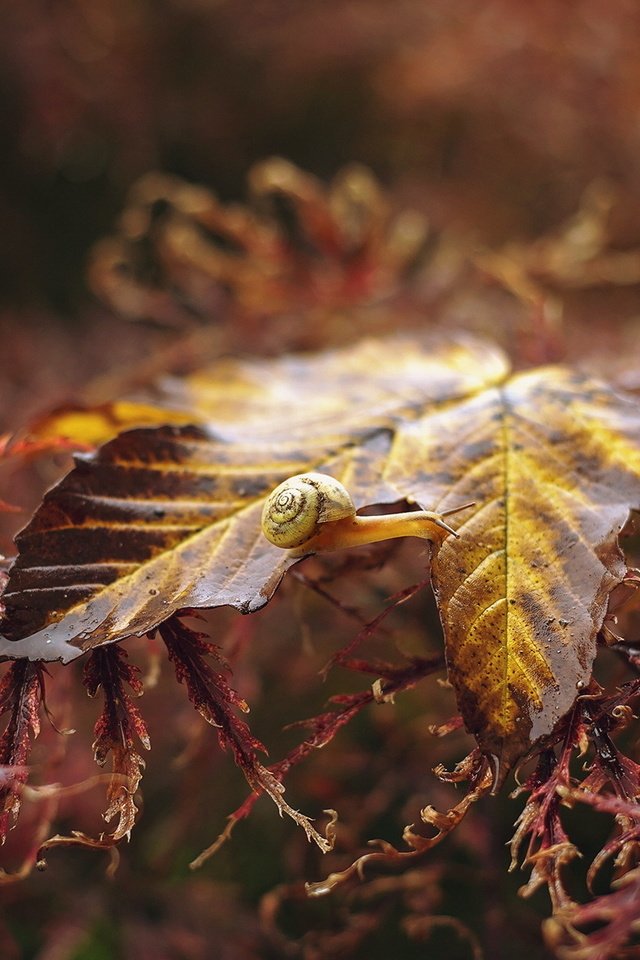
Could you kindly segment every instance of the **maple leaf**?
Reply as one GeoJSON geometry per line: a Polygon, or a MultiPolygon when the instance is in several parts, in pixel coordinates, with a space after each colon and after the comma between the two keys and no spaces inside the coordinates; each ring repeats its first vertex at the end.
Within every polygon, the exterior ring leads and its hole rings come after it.
{"type": "MultiPolygon", "coordinates": [[[[155,392],[154,422],[163,410],[170,425],[125,430],[94,453],[78,458],[74,470],[51,492],[17,541],[19,549],[3,598],[7,610],[0,655],[68,661],[97,646],[151,630],[179,609],[230,605],[249,613],[266,603],[286,570],[299,559],[269,545],[259,530],[265,494],[285,477],[308,469],[328,473],[346,482],[358,507],[404,502],[444,512],[472,499],[477,505],[452,538],[433,548],[432,578],[444,630],[449,675],[466,725],[494,762],[497,781],[536,740],[550,732],[588,682],[610,591],[626,574],[617,536],[640,499],[640,416],[636,402],[569,368],[549,367],[509,376],[507,361],[497,348],[472,339],[417,341],[391,337],[313,356],[291,356],[272,361],[226,361],[184,380],[169,380],[155,392]]],[[[147,420],[148,402],[127,408],[130,427],[147,420]]],[[[79,412],[72,422],[80,440],[83,418],[79,412]]]]}

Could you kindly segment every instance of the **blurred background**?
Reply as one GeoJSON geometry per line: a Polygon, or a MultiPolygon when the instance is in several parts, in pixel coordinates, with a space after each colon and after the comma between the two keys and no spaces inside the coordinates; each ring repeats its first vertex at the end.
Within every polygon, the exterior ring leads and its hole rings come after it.
{"type": "Polygon", "coordinates": [[[326,179],[346,162],[363,161],[398,195],[422,206],[436,225],[461,226],[487,241],[535,237],[574,211],[584,188],[597,177],[609,177],[626,196],[615,227],[619,243],[637,241],[640,175],[640,10],[633,0],[586,0],[579,4],[490,0],[480,5],[467,0],[316,0],[233,0],[27,0],[4,4],[0,42],[0,122],[2,177],[0,188],[2,299],[8,310],[45,310],[66,319],[84,308],[83,262],[93,242],[110,229],[133,181],[152,168],[211,186],[224,199],[243,197],[247,173],[253,162],[275,153],[326,179]]]}
{"type": "MultiPolygon", "coordinates": [[[[575,215],[589,190],[608,197],[605,247],[629,257],[611,285],[611,271],[583,295],[574,279],[568,301],[574,354],[612,340],[615,321],[623,332],[609,349],[624,359],[624,386],[640,388],[640,371],[629,362],[640,327],[640,5],[634,0],[483,0],[121,0],[5,0],[0,5],[0,425],[5,429],[79,389],[93,376],[147,355],[150,335],[139,325],[122,323],[88,286],[86,265],[95,242],[112,232],[136,180],[154,170],[206,187],[224,202],[245,200],[251,166],[276,154],[327,182],[354,160],[368,166],[383,185],[393,208],[413,207],[427,218],[436,237],[455,235],[477,249],[531,248],[575,215]]],[[[548,957],[537,933],[546,902],[523,903],[515,894],[522,877],[506,878],[504,849],[516,811],[505,796],[474,814],[453,844],[402,885],[368,887],[362,901],[306,902],[300,878],[319,879],[328,869],[264,800],[250,823],[205,873],[190,875],[186,863],[221,830],[225,816],[245,796],[240,774],[192,731],[197,719],[174,682],[146,695],[154,752],[147,779],[145,815],[114,885],[106,884],[100,854],[57,853],[52,871],[6,889],[7,919],[0,927],[2,957],[62,960],[299,957],[423,957],[425,937],[436,936],[429,957],[476,958],[482,942],[489,958],[548,957]],[[194,739],[186,767],[174,767],[175,754],[194,739]],[[176,706],[176,726],[163,731],[168,703],[176,706]],[[376,926],[378,912],[378,895],[385,904],[385,926],[376,926]],[[355,903],[363,921],[346,920],[355,903]],[[428,926],[439,913],[454,920],[428,926]],[[414,916],[413,934],[400,918],[414,916]],[[201,781],[205,761],[212,778],[201,781]]],[[[294,782],[294,801],[308,810],[337,805],[351,827],[342,848],[355,850],[371,835],[397,839],[426,798],[445,808],[452,796],[427,773],[436,760],[458,760],[469,746],[462,735],[436,757],[425,739],[424,692],[396,711],[384,709],[341,738],[340,753],[324,755],[294,782]]],[[[319,637],[334,630],[334,614],[289,590],[255,630],[279,637],[275,647],[234,658],[235,682],[252,703],[257,734],[276,744],[283,724],[321,709],[327,695],[344,687],[318,687],[317,672],[327,655],[291,649],[312,623],[319,637]]],[[[82,699],[74,725],[83,731],[61,778],[70,783],[93,774],[90,745],[95,706],[82,699]]],[[[440,630],[432,607],[423,600],[393,627],[437,650],[440,630]]],[[[406,569],[373,582],[362,601],[369,611],[415,575],[417,558],[410,554],[406,569]]],[[[62,830],[80,825],[94,834],[100,830],[100,797],[68,808],[62,830]]],[[[217,632],[237,654],[239,633],[255,628],[224,621],[217,632]]],[[[433,686],[431,722],[455,710],[441,689],[433,686]]],[[[561,287],[543,256],[540,272],[561,287]]],[[[333,327],[322,327],[325,342],[341,339],[333,327]]],[[[461,315],[476,315],[479,301],[472,299],[461,315]]],[[[62,710],[65,683],[57,670],[62,710]]],[[[284,346],[300,342],[287,332],[284,346]]]]}
{"type": "MultiPolygon", "coordinates": [[[[110,322],[86,288],[86,260],[95,241],[110,232],[134,182],[152,169],[210,187],[221,200],[243,200],[252,163],[278,154],[327,181],[347,162],[367,164],[391,193],[394,205],[410,205],[426,214],[433,230],[453,232],[480,246],[532,241],[574,214],[586,188],[596,182],[614,190],[606,237],[612,247],[633,248],[640,242],[640,10],[634,0],[585,0],[579,4],[490,0],[480,5],[469,0],[324,0],[68,0],[4,0],[0,38],[0,332],[5,383],[0,395],[3,426],[38,406],[28,390],[34,353],[48,359],[40,370],[42,398],[57,394],[104,364],[105,350],[114,362],[145,347],[137,332],[114,338],[110,322]]],[[[637,319],[637,296],[634,290],[617,311],[637,319]]]]}

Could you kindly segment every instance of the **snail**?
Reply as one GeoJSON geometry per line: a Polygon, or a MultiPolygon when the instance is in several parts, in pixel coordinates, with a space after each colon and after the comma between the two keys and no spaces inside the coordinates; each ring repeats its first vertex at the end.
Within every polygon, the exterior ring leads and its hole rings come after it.
{"type": "Polygon", "coordinates": [[[442,518],[474,504],[467,504],[441,514],[421,510],[396,514],[373,516],[357,516],[355,506],[349,493],[341,483],[331,476],[319,473],[308,473],[294,476],[281,483],[266,499],[262,515],[262,530],[266,538],[273,544],[301,556],[310,552],[333,551],[400,537],[415,536],[440,542],[448,534],[459,536],[442,518]]]}

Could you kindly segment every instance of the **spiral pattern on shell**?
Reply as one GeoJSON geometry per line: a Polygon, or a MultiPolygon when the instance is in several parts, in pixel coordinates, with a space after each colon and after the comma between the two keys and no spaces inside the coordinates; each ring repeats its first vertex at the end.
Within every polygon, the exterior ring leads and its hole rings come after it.
{"type": "Polygon", "coordinates": [[[262,515],[262,529],[265,536],[274,545],[284,548],[292,548],[301,546],[316,534],[320,523],[340,519],[355,514],[355,508],[348,492],[338,481],[327,475],[316,473],[296,475],[284,481],[271,493],[265,502],[262,515]]]}

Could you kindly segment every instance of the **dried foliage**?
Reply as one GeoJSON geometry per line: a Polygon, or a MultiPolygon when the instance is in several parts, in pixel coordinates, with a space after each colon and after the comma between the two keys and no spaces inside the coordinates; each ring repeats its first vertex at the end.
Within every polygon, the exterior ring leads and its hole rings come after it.
{"type": "Polygon", "coordinates": [[[512,868],[516,867],[524,841],[528,839],[523,865],[531,867],[531,877],[522,892],[526,897],[545,885],[551,897],[554,916],[545,923],[546,938],[561,957],[571,960],[632,956],[636,949],[620,952],[638,932],[637,911],[640,810],[640,766],[621,752],[612,739],[613,732],[627,726],[633,717],[632,705],[640,693],[638,680],[625,684],[614,697],[606,697],[596,688],[579,697],[570,716],[556,736],[558,751],[550,744],[541,751],[536,769],[518,792],[527,791],[531,794],[520,817],[512,843],[512,868]],[[562,808],[570,807],[580,802],[614,818],[611,836],[590,864],[586,876],[588,890],[593,893],[598,876],[609,861],[613,863],[612,890],[587,904],[576,903],[565,882],[567,867],[581,853],[567,835],[561,819],[562,808]],[[571,773],[570,764],[574,753],[581,757],[588,774],[579,782],[571,773]]]}
{"type": "Polygon", "coordinates": [[[323,837],[313,826],[309,818],[292,809],[283,797],[284,789],[279,778],[261,764],[256,757],[259,751],[265,752],[265,748],[251,733],[247,724],[235,715],[233,708],[246,712],[250,709],[229,685],[223,674],[213,669],[207,658],[219,658],[214,645],[207,641],[205,635],[191,631],[175,617],[162,624],[159,630],[175,668],[177,681],[185,683],[190,700],[206,721],[218,729],[218,739],[223,748],[230,746],[237,762],[255,794],[266,793],[277,805],[281,813],[286,813],[303,828],[309,840],[314,840],[325,853],[332,847],[331,839],[323,837]]]}
{"type": "MultiPolygon", "coordinates": [[[[90,269],[94,287],[123,315],[185,329],[201,322],[210,354],[252,345],[258,357],[204,361],[195,372],[154,382],[106,403],[51,411],[3,445],[3,466],[19,469],[51,452],[78,449],[72,469],[47,492],[22,532],[4,586],[0,656],[12,661],[1,683],[4,834],[27,796],[29,752],[38,730],[44,662],[85,660],[80,688],[103,701],[94,729],[94,761],[112,771],[96,781],[80,761],[76,789],[106,783],[103,817],[113,829],[97,833],[65,787],[48,786],[70,800],[71,831],[38,843],[32,863],[58,848],[77,845],[108,850],[114,872],[119,841],[130,837],[141,811],[142,747],[175,733],[166,721],[170,708],[185,747],[175,779],[182,802],[159,831],[157,862],[172,863],[215,765],[206,736],[181,712],[187,699],[233,757],[250,787],[219,835],[190,865],[209,861],[266,793],[328,857],[319,881],[276,887],[262,902],[259,932],[252,928],[243,955],[357,956],[401,910],[401,937],[413,945],[455,935],[469,956],[482,957],[481,937],[459,921],[443,890],[469,852],[482,864],[490,848],[488,819],[514,766],[524,781],[512,797],[526,796],[512,842],[512,867],[531,871],[521,895],[547,889],[553,913],[543,926],[546,943],[559,959],[608,960],[637,950],[640,767],[633,754],[637,682],[637,575],[632,568],[631,513],[640,506],[640,413],[636,398],[567,363],[537,366],[531,361],[560,355],[559,290],[589,284],[588,265],[608,263],[601,205],[588,196],[577,220],[596,237],[585,247],[574,222],[537,245],[455,257],[455,279],[471,276],[469,295],[489,279],[513,307],[517,320],[501,319],[497,343],[478,333],[416,330],[416,304],[435,303],[451,283],[434,283],[434,263],[449,262],[445,242],[434,260],[427,255],[428,230],[420,216],[397,215],[368,171],[350,167],[327,187],[279,159],[252,171],[250,209],[223,205],[206,190],[152,174],[136,187],[115,236],[98,247],[90,269]],[[449,512],[457,537],[436,536],[419,558],[421,583],[405,587],[417,561],[387,547],[307,560],[304,574],[292,569],[303,557],[271,546],[259,530],[262,505],[270,489],[292,473],[321,471],[345,481],[360,511],[412,508],[449,512]],[[329,704],[322,707],[300,663],[314,658],[310,643],[296,658],[289,641],[310,628],[324,658],[329,704]],[[311,932],[299,937],[286,928],[289,910],[306,910],[328,893],[348,907],[328,924],[299,922],[311,932]],[[584,851],[572,821],[583,810],[609,818],[612,830],[599,849],[584,851]],[[289,743],[269,765],[261,757],[272,738],[247,725],[248,702],[259,705],[258,724],[287,723],[289,743]],[[329,817],[323,829],[283,798],[310,776],[312,813],[329,817]],[[304,711],[280,716],[279,695],[298,690],[314,704],[304,711]],[[379,723],[380,749],[358,745],[358,725],[379,723]],[[444,652],[440,651],[427,598],[431,586],[443,630],[444,652]],[[176,674],[181,701],[159,666],[162,646],[176,674]],[[282,333],[284,344],[324,349],[281,355],[272,338],[282,333]],[[409,334],[387,335],[410,303],[409,334]],[[400,847],[393,842],[419,807],[423,830],[405,826],[400,847]],[[395,805],[392,836],[376,820],[395,805]],[[371,852],[359,852],[363,839],[382,835],[371,852]],[[150,712],[144,719],[136,701],[145,690],[150,712]],[[411,723],[400,723],[401,709],[414,710],[411,723]],[[207,329],[212,312],[224,322],[207,329]]],[[[509,942],[507,911],[498,907],[483,931],[487,944],[509,942]]],[[[296,876],[310,876],[298,858],[296,876]]]]}
{"type": "Polygon", "coordinates": [[[195,316],[205,320],[224,297],[230,297],[235,311],[249,324],[303,308],[319,317],[333,310],[373,301],[398,293],[424,253],[428,232],[426,220],[413,212],[392,216],[377,182],[366,168],[355,166],[342,170],[329,189],[285,160],[278,157],[253,168],[249,181],[253,209],[223,205],[207,190],[152,173],[136,185],[116,236],[97,246],[91,270],[92,286],[120,312],[134,319],[150,318],[171,325],[191,325],[195,316]]]}
{"type": "Polygon", "coordinates": [[[150,749],[150,742],[145,724],[138,709],[125,689],[125,683],[138,697],[142,694],[143,688],[137,669],[127,662],[125,651],[118,646],[93,651],[85,667],[83,681],[89,695],[94,698],[101,687],[104,700],[103,711],[95,725],[94,759],[102,767],[111,752],[114,776],[107,791],[108,806],[103,818],[108,822],[117,816],[119,821],[112,835],[114,841],[130,836],[137,813],[134,797],[142,776],[144,761],[134,748],[135,737],[139,739],[145,749],[150,749]]]}
{"type": "MultiPolygon", "coordinates": [[[[18,539],[19,554],[5,590],[4,655],[67,661],[96,646],[148,631],[182,608],[229,604],[247,613],[266,603],[286,570],[296,559],[267,544],[258,526],[265,495],[289,474],[318,469],[348,481],[357,506],[403,500],[443,512],[475,497],[478,506],[458,526],[458,538],[434,547],[432,578],[445,633],[449,672],[467,728],[494,759],[498,782],[538,737],[548,735],[590,679],[597,633],[603,623],[607,597],[626,572],[616,538],[640,495],[640,418],[636,403],[573,371],[553,367],[505,378],[506,359],[491,346],[464,340],[435,340],[426,346],[396,338],[314,356],[217,366],[165,391],[168,414],[200,425],[130,429],[77,463],[73,471],[52,491],[18,539]],[[308,389],[297,399],[301,381],[308,389]]],[[[145,420],[145,407],[129,412],[145,420]]],[[[81,437],[82,413],[73,422],[81,437]]]]}
{"type": "Polygon", "coordinates": [[[0,686],[0,716],[6,716],[5,727],[0,740],[0,799],[2,803],[2,813],[0,817],[0,838],[3,843],[8,831],[15,823],[21,808],[21,789],[27,779],[28,771],[27,764],[31,750],[32,741],[40,732],[39,712],[43,691],[42,667],[24,660],[14,662],[2,678],[0,686]]]}

